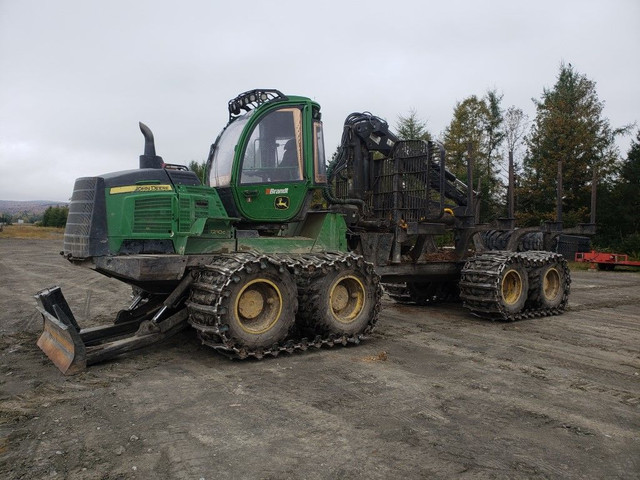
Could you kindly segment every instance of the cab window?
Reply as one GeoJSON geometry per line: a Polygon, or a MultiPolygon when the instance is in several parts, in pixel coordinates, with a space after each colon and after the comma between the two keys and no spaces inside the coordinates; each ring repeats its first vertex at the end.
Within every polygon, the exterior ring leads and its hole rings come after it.
{"type": "Polygon", "coordinates": [[[314,177],[315,183],[327,183],[327,178],[325,156],[322,123],[320,122],[314,122],[314,177]]]}
{"type": "Polygon", "coordinates": [[[263,117],[255,126],[248,140],[243,157],[240,178],[240,184],[268,183],[278,183],[302,180],[302,117],[300,108],[283,108],[269,113],[263,117]]]}
{"type": "Polygon", "coordinates": [[[252,111],[229,124],[221,134],[216,143],[209,169],[209,185],[213,187],[224,187],[230,185],[232,169],[234,158],[236,145],[246,124],[253,115],[254,111],[252,111]]]}

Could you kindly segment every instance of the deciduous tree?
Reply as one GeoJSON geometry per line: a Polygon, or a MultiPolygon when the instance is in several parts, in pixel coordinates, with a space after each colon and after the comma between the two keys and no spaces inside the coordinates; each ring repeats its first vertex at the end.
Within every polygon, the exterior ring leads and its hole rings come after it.
{"type": "Polygon", "coordinates": [[[188,169],[194,172],[198,177],[203,184],[205,183],[205,175],[206,163],[204,162],[199,162],[192,160],[188,165],[188,169]]]}
{"type": "Polygon", "coordinates": [[[447,165],[462,181],[467,181],[466,165],[468,160],[467,153],[470,147],[474,163],[474,179],[480,187],[481,199],[480,217],[483,221],[492,219],[498,215],[502,202],[500,198],[503,186],[498,177],[496,164],[500,161],[499,148],[505,137],[503,126],[503,113],[501,107],[502,95],[491,89],[483,98],[473,95],[456,104],[451,122],[444,132],[444,141],[447,152],[447,165]]]}

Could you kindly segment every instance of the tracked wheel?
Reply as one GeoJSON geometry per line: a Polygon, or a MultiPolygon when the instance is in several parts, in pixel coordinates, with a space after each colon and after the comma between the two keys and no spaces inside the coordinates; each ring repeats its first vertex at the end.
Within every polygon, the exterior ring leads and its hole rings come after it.
{"type": "Polygon", "coordinates": [[[287,270],[272,263],[265,258],[249,258],[242,262],[240,257],[229,261],[226,265],[222,259],[218,265],[211,265],[201,271],[192,289],[192,295],[189,304],[192,325],[199,330],[203,339],[208,341],[210,337],[209,331],[215,332],[224,339],[225,344],[253,350],[270,347],[286,338],[295,322],[295,316],[297,309],[297,292],[295,283],[287,270]]]}
{"type": "Polygon", "coordinates": [[[557,264],[545,268],[541,275],[540,290],[539,298],[545,308],[554,308],[561,304],[563,294],[564,274],[557,264]]]}
{"type": "Polygon", "coordinates": [[[300,318],[302,326],[307,330],[313,330],[317,333],[352,336],[361,334],[372,327],[379,308],[381,289],[378,279],[370,264],[348,258],[343,261],[334,263],[331,269],[322,276],[318,276],[311,280],[305,289],[300,311],[300,318]]]}
{"type": "Polygon", "coordinates": [[[555,258],[541,268],[536,271],[530,277],[530,301],[532,305],[539,309],[547,310],[551,313],[557,313],[565,308],[568,298],[568,279],[569,273],[567,264],[565,260],[560,258],[555,258]]]}
{"type": "Polygon", "coordinates": [[[287,271],[279,272],[274,265],[267,264],[258,271],[242,270],[235,275],[232,282],[228,285],[222,305],[227,307],[227,314],[220,320],[228,326],[228,336],[235,339],[237,343],[252,348],[261,348],[269,346],[284,339],[295,322],[296,302],[296,286],[287,271]]]}
{"type": "Polygon", "coordinates": [[[528,276],[525,269],[520,264],[512,264],[507,266],[501,274],[499,280],[500,284],[499,293],[499,301],[504,311],[511,314],[520,312],[523,309],[527,299],[528,285],[528,276]]]}
{"type": "Polygon", "coordinates": [[[468,260],[461,272],[460,295],[466,307],[478,316],[491,319],[497,319],[509,321],[560,314],[567,306],[571,280],[567,262],[558,253],[539,251],[516,252],[502,251],[484,253],[468,260]]]}

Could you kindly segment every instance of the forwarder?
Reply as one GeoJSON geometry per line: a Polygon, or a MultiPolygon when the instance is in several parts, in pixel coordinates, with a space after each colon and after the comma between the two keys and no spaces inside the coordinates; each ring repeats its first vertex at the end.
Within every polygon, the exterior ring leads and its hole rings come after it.
{"type": "MultiPolygon", "coordinates": [[[[243,93],[228,103],[229,121],[211,147],[206,166],[206,185],[183,166],[167,164],[156,154],[152,131],[140,123],[146,144],[137,169],[77,179],[72,197],[62,253],[68,260],[131,285],[136,296],[128,309],[119,312],[113,325],[80,329],[58,286],[36,294],[45,328],[37,344],[65,374],[76,373],[97,362],[160,340],[190,325],[203,343],[233,358],[260,357],[327,345],[358,343],[374,329],[384,286],[395,301],[422,304],[461,298],[473,314],[493,319],[510,320],[562,313],[568,302],[570,278],[567,265],[560,255],[545,250],[561,230],[552,225],[541,232],[514,228],[513,219],[504,219],[496,226],[475,224],[476,194],[446,168],[444,147],[436,142],[398,140],[383,120],[368,113],[355,113],[346,118],[341,146],[327,169],[319,104],[305,97],[284,95],[279,90],[261,89],[243,93]],[[533,245],[536,251],[521,251],[533,245]]],[[[468,164],[468,179],[472,179],[472,164],[468,164]]]]}

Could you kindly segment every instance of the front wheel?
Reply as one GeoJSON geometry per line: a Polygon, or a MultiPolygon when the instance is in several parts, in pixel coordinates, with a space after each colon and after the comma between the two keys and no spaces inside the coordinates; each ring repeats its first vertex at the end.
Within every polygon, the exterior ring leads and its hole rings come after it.
{"type": "Polygon", "coordinates": [[[297,308],[297,295],[295,283],[287,271],[279,271],[274,265],[261,263],[260,268],[242,269],[234,275],[233,279],[223,292],[224,298],[222,302],[227,314],[220,321],[228,326],[227,335],[237,343],[253,349],[270,347],[275,343],[282,341],[288,334],[295,321],[295,316],[297,308]]]}

